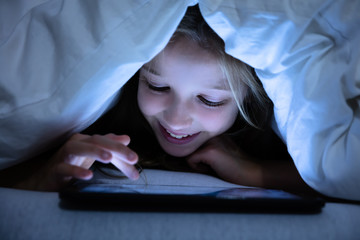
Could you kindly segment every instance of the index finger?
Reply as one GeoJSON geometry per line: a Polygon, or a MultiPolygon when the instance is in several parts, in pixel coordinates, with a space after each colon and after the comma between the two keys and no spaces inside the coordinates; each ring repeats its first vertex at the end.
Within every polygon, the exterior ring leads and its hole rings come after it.
{"type": "Polygon", "coordinates": [[[137,180],[138,179],[140,175],[139,172],[135,166],[131,164],[129,164],[116,158],[113,158],[111,162],[114,166],[115,166],[123,173],[129,178],[133,180],[137,180]]]}
{"type": "Polygon", "coordinates": [[[113,140],[121,143],[127,146],[130,142],[130,137],[127,135],[118,135],[111,133],[104,135],[106,137],[113,140]]]}
{"type": "MultiPolygon", "coordinates": [[[[101,148],[110,152],[111,152],[112,156],[120,159],[130,164],[134,164],[137,162],[138,158],[137,154],[124,144],[120,142],[116,141],[113,140],[113,136],[111,137],[106,137],[98,135],[95,135],[90,138],[85,140],[87,142],[94,145],[94,148],[101,148]]],[[[126,138],[123,139],[126,140],[126,138]]]]}

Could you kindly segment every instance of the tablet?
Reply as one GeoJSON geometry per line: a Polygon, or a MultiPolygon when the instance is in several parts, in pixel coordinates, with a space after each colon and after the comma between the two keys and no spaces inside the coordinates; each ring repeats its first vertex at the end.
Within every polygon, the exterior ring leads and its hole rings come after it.
{"type": "Polygon", "coordinates": [[[108,210],[133,211],[161,211],[184,212],[259,212],[286,213],[319,213],[326,202],[319,198],[301,196],[279,190],[257,188],[238,185],[226,182],[213,176],[195,173],[167,171],[163,170],[147,169],[142,171],[139,180],[135,181],[128,179],[117,170],[109,168],[101,169],[94,169],[94,176],[92,180],[86,181],[78,180],[74,181],[66,188],[59,193],[61,201],[60,206],[67,209],[108,210]]]}

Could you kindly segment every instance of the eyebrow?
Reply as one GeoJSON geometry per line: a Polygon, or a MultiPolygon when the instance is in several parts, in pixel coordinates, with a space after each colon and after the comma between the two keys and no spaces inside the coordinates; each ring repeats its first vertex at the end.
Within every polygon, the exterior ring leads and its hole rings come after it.
{"type": "Polygon", "coordinates": [[[151,68],[147,66],[143,66],[144,69],[149,72],[155,75],[160,76],[160,74],[158,72],[151,68]]]}
{"type": "MultiPolygon", "coordinates": [[[[226,79],[222,79],[221,83],[223,84],[219,84],[213,87],[210,88],[212,89],[228,91],[230,90],[229,87],[228,88],[224,82],[227,80],[226,79]]],[[[160,73],[159,73],[153,69],[148,66],[144,65],[143,68],[147,71],[157,76],[161,76],[160,73]]]]}
{"type": "Polygon", "coordinates": [[[220,90],[224,90],[226,91],[230,90],[230,86],[229,88],[225,83],[225,81],[227,81],[226,79],[222,79],[221,84],[215,85],[217,86],[212,87],[212,89],[220,90]]]}

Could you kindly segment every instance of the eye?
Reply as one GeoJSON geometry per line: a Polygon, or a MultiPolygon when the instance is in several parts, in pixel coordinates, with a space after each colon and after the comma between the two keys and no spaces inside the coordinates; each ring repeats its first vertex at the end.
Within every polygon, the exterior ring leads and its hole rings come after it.
{"type": "Polygon", "coordinates": [[[218,107],[224,105],[226,102],[226,100],[218,102],[216,102],[210,101],[205,98],[204,97],[199,95],[198,98],[198,99],[206,105],[210,107],[218,107]]]}
{"type": "Polygon", "coordinates": [[[160,92],[164,92],[170,90],[170,87],[158,87],[153,85],[148,82],[147,81],[148,88],[154,91],[160,92]]]}
{"type": "Polygon", "coordinates": [[[158,92],[165,92],[171,89],[169,88],[171,87],[166,86],[162,86],[160,87],[155,85],[151,83],[150,82],[148,79],[144,78],[140,79],[143,80],[146,85],[147,85],[150,90],[158,92]]]}

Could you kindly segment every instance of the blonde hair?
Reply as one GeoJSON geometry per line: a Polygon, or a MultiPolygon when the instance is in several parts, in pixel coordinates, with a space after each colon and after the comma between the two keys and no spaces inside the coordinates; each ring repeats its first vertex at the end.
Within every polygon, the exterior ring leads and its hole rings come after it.
{"type": "Polygon", "coordinates": [[[210,28],[202,17],[197,5],[193,7],[189,7],[187,12],[171,39],[170,42],[175,42],[180,37],[184,37],[197,43],[199,46],[213,54],[218,60],[223,73],[227,80],[239,110],[240,114],[249,125],[256,128],[260,128],[262,120],[252,116],[251,112],[255,107],[259,111],[265,111],[267,117],[269,109],[268,110],[270,100],[267,96],[263,88],[261,83],[257,77],[253,68],[241,61],[229,55],[225,51],[225,45],[222,39],[210,28]],[[250,99],[252,107],[247,107],[244,101],[246,98],[250,99]]]}

